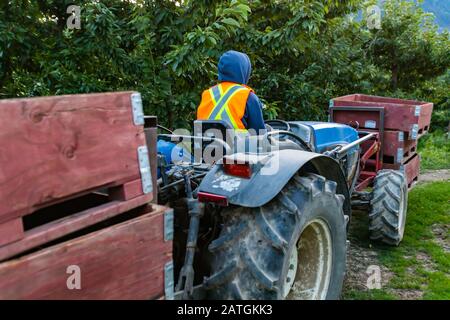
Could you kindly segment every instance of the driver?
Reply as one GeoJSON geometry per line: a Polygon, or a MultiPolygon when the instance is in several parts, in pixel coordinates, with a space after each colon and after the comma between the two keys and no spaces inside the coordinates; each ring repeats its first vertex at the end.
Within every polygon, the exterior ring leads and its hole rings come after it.
{"type": "Polygon", "coordinates": [[[218,67],[218,77],[219,83],[211,88],[203,92],[202,99],[197,111],[197,120],[223,120],[232,126],[235,130],[246,133],[255,134],[263,134],[265,131],[265,124],[263,118],[261,102],[252,89],[247,85],[251,72],[251,63],[249,58],[246,54],[235,51],[228,51],[221,56],[218,67]]]}

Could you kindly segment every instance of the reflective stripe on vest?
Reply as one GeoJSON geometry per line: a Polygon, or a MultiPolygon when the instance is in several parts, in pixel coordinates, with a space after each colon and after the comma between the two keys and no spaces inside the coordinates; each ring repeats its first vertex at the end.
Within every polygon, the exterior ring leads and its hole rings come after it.
{"type": "Polygon", "coordinates": [[[244,129],[240,129],[232,115],[228,107],[228,102],[232,99],[235,94],[241,90],[246,90],[246,88],[242,86],[238,85],[234,85],[229,88],[224,94],[220,85],[218,85],[210,89],[210,93],[213,101],[214,106],[208,118],[210,120],[223,120],[231,124],[234,129],[242,131],[248,131],[244,129]]]}
{"type": "Polygon", "coordinates": [[[216,85],[218,86],[215,86],[210,89],[210,93],[213,100],[214,105],[217,105],[217,103],[220,99],[222,95],[222,89],[220,85],[216,85]]]}

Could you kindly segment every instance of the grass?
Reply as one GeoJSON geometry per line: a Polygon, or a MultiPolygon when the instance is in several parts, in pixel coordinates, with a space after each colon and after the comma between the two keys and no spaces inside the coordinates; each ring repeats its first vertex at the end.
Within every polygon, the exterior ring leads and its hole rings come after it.
{"type": "Polygon", "coordinates": [[[420,139],[419,144],[418,150],[421,155],[421,170],[450,169],[450,140],[447,134],[443,131],[436,131],[432,133],[427,135],[420,139]]]}
{"type": "Polygon", "coordinates": [[[398,297],[384,290],[380,290],[374,289],[375,290],[366,291],[362,291],[352,290],[344,293],[344,299],[349,300],[398,300],[398,297]]]}
{"type": "MultiPolygon", "coordinates": [[[[412,292],[424,299],[450,300],[450,252],[444,248],[443,242],[449,244],[450,209],[450,181],[430,183],[416,186],[409,194],[408,217],[403,241],[399,247],[375,246],[371,249],[377,252],[379,263],[388,269],[392,274],[392,278],[385,284],[381,290],[355,290],[351,289],[344,292],[344,299],[377,299],[381,300],[400,299],[405,297],[405,293],[412,292]],[[434,231],[437,227],[444,234],[436,235],[434,231]]],[[[369,246],[367,238],[367,215],[360,215],[355,217],[352,223],[356,226],[351,229],[350,240],[355,241],[363,247],[369,246]]]]}

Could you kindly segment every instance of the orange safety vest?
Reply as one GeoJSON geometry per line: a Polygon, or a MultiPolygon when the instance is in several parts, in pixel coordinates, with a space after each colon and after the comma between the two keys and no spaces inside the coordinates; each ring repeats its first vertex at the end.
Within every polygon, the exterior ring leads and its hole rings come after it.
{"type": "Polygon", "coordinates": [[[248,97],[253,90],[247,86],[229,82],[223,82],[203,92],[202,99],[197,111],[197,120],[222,120],[232,125],[233,128],[240,131],[247,131],[242,121],[244,115],[248,97]]]}

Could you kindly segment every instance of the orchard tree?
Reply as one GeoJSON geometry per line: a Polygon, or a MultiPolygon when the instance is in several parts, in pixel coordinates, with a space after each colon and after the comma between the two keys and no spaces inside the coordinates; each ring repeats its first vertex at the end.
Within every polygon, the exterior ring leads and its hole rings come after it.
{"type": "Polygon", "coordinates": [[[420,4],[413,1],[387,0],[384,3],[384,13],[380,30],[373,30],[373,38],[368,44],[368,48],[374,63],[390,75],[390,86],[381,86],[381,88],[394,91],[398,89],[411,90],[421,85],[425,81],[436,77],[445,73],[450,66],[450,39],[448,31],[439,33],[432,14],[426,13],[421,9],[420,4]]]}
{"type": "Polygon", "coordinates": [[[436,82],[434,78],[448,69],[448,33],[439,34],[428,16],[406,1],[387,1],[381,31],[368,31],[365,21],[352,20],[350,14],[358,12],[367,4],[361,0],[182,0],[92,0],[78,1],[81,8],[81,29],[66,28],[67,8],[74,0],[9,0],[0,2],[0,98],[130,90],[141,91],[146,113],[158,116],[160,122],[170,127],[190,127],[203,90],[217,82],[217,62],[222,53],[231,49],[243,51],[249,55],[253,64],[253,74],[250,84],[265,103],[265,118],[325,120],[328,101],[331,97],[357,92],[390,94],[391,85],[385,85],[386,74],[406,95],[427,96],[445,91],[442,87],[448,78],[436,82]],[[434,92],[422,90],[426,83],[433,83],[434,92]]]}

